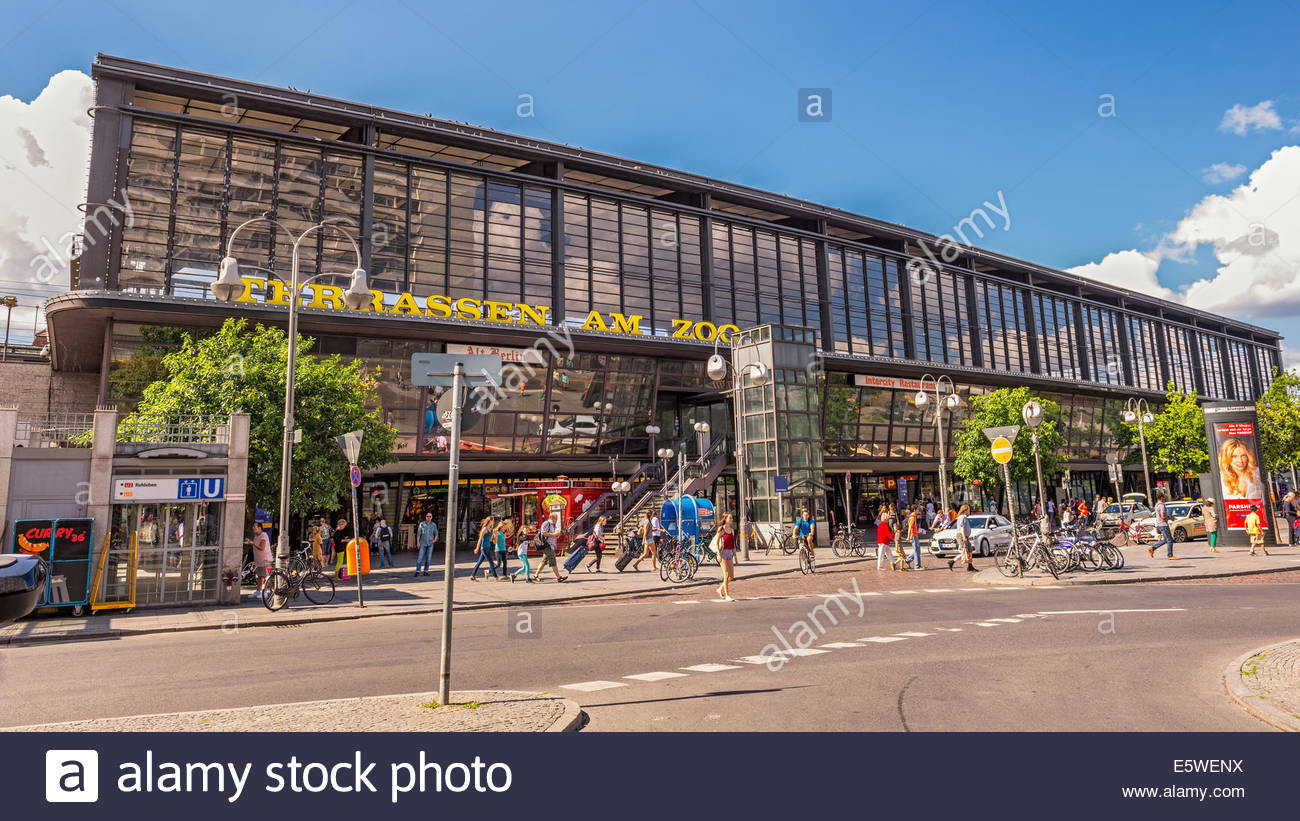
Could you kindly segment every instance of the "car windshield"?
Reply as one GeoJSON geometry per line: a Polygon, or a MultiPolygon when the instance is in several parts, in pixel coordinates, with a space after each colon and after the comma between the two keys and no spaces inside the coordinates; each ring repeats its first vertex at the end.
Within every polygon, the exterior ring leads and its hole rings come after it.
{"type": "Polygon", "coordinates": [[[1190,515],[1191,505],[1167,505],[1166,507],[1168,515],[1177,518],[1183,518],[1190,515]]]}
{"type": "Polygon", "coordinates": [[[972,528],[976,529],[989,527],[989,523],[988,517],[980,516],[972,516],[968,518],[972,528]]]}

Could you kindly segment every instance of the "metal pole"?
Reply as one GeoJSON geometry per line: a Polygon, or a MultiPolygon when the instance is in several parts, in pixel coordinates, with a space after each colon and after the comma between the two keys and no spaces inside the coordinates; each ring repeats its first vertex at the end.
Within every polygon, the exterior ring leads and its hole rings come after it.
{"type": "Polygon", "coordinates": [[[364,601],[362,583],[360,544],[362,537],[360,530],[360,523],[358,505],[358,489],[354,486],[352,490],[352,509],[354,528],[353,550],[354,550],[356,574],[356,584],[359,607],[364,607],[364,601]]]}
{"type": "Polygon", "coordinates": [[[678,453],[678,484],[677,507],[678,537],[680,540],[684,535],[684,522],[682,516],[682,497],[684,493],[684,475],[685,453],[678,453]]]}
{"type": "Polygon", "coordinates": [[[1010,477],[1008,464],[1001,464],[1001,470],[1003,475],[1004,485],[1007,489],[1007,512],[1012,525],[1012,539],[1013,549],[1018,550],[1018,530],[1016,524],[1015,506],[1013,499],[1013,495],[1010,490],[1010,477]]]}
{"type": "Polygon", "coordinates": [[[3,351],[3,353],[0,357],[0,361],[7,361],[7,355],[9,346],[11,318],[12,316],[13,304],[9,304],[7,313],[6,328],[3,351]]]}
{"type": "Polygon", "coordinates": [[[935,386],[935,407],[937,431],[937,446],[939,451],[940,471],[939,479],[941,499],[945,515],[949,509],[949,497],[946,476],[946,453],[942,417],[943,409],[941,403],[941,399],[938,388],[937,380],[935,386]]]}
{"type": "Polygon", "coordinates": [[[447,526],[444,568],[444,584],[439,693],[439,703],[445,706],[450,703],[450,653],[452,636],[453,590],[455,563],[455,540],[454,533],[457,515],[460,440],[461,436],[461,415],[463,372],[462,364],[457,362],[453,370],[452,424],[449,459],[447,526]]]}
{"type": "Polygon", "coordinates": [[[1142,404],[1143,406],[1144,400],[1138,405],[1138,416],[1140,439],[1143,463],[1144,476],[1144,480],[1147,496],[1147,505],[1154,505],[1154,498],[1151,492],[1150,475],[1148,464],[1147,453],[1144,430],[1142,404]]]}
{"type": "Polygon", "coordinates": [[[1032,444],[1035,460],[1040,511],[1040,529],[1046,535],[1049,529],[1046,503],[1039,450],[1039,442],[1036,429],[1031,429],[1032,444]]]}
{"type": "Polygon", "coordinates": [[[291,258],[291,278],[290,299],[288,311],[286,385],[284,410],[279,515],[279,527],[277,537],[276,568],[286,570],[289,554],[289,530],[291,475],[294,419],[297,337],[297,319],[299,276],[299,238],[294,243],[291,258]]]}
{"type": "Polygon", "coordinates": [[[742,438],[743,428],[743,404],[741,394],[740,373],[734,369],[734,347],[733,350],[732,368],[733,376],[733,406],[736,436],[737,491],[738,521],[740,529],[741,559],[747,562],[750,558],[746,519],[745,484],[745,467],[744,446],[742,438]]]}

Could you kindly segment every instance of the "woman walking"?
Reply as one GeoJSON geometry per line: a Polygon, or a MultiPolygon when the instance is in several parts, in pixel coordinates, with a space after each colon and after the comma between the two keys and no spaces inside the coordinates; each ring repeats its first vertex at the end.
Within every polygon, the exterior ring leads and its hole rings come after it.
{"type": "Polygon", "coordinates": [[[730,594],[730,584],[734,579],[735,547],[735,531],[732,514],[728,513],[723,517],[718,553],[719,563],[722,569],[722,583],[717,589],[719,596],[725,601],[731,602],[735,600],[730,594]]]}
{"type": "Polygon", "coordinates": [[[892,519],[892,507],[890,503],[886,503],[881,507],[877,526],[877,571],[882,569],[887,560],[891,569],[895,569],[895,564],[890,552],[893,546],[894,538],[892,519]]]}
{"type": "Polygon", "coordinates": [[[921,570],[921,549],[920,528],[921,506],[917,504],[911,508],[907,518],[906,531],[906,536],[911,545],[911,562],[914,569],[921,570]]]}
{"type": "Polygon", "coordinates": [[[480,529],[478,533],[475,551],[477,558],[469,578],[474,581],[478,580],[477,574],[484,560],[488,561],[490,573],[493,578],[497,577],[495,562],[493,558],[494,548],[494,542],[495,521],[494,517],[488,516],[481,521],[480,529]]]}
{"type": "Polygon", "coordinates": [[[639,564],[649,557],[653,569],[657,569],[656,544],[653,538],[650,514],[646,513],[642,518],[638,530],[643,553],[631,564],[634,571],[639,571],[639,564]]]}
{"type": "Polygon", "coordinates": [[[1219,552],[1217,549],[1217,541],[1219,525],[1219,519],[1214,498],[1207,498],[1203,504],[1203,513],[1204,521],[1210,552],[1219,552]]]}
{"type": "Polygon", "coordinates": [[[511,519],[507,518],[502,520],[495,530],[495,547],[496,557],[501,569],[501,580],[508,578],[513,582],[513,576],[509,575],[507,564],[508,550],[508,543],[513,534],[513,527],[511,519]]]}
{"type": "Polygon", "coordinates": [[[593,564],[595,569],[594,572],[599,573],[603,572],[600,567],[605,545],[604,537],[605,533],[605,525],[607,521],[607,517],[602,515],[597,520],[592,532],[593,540],[593,548],[595,555],[593,559],[587,563],[586,568],[588,572],[592,572],[593,564]]]}
{"type": "Polygon", "coordinates": [[[530,545],[530,534],[525,530],[521,530],[516,541],[516,554],[520,561],[521,567],[510,576],[512,582],[520,573],[524,574],[526,582],[535,582],[531,575],[528,557],[528,552],[530,545]]]}

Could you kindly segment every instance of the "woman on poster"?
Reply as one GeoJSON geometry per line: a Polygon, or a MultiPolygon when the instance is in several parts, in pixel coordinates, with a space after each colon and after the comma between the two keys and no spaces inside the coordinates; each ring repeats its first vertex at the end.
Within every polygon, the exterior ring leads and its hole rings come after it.
{"type": "Polygon", "coordinates": [[[1263,499],[1264,493],[1257,462],[1253,450],[1239,438],[1234,436],[1226,439],[1221,446],[1219,452],[1219,463],[1224,499],[1263,499]]]}

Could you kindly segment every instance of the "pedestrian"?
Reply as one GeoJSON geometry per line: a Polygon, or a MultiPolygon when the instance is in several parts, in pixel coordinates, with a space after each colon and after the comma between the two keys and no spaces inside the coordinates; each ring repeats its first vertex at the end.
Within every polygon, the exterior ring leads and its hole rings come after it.
{"type": "Polygon", "coordinates": [[[1056,506],[1054,500],[1049,499],[1047,503],[1047,517],[1049,521],[1054,523],[1056,520],[1056,506]]]}
{"type": "Polygon", "coordinates": [[[260,523],[254,523],[252,528],[253,532],[253,539],[245,539],[244,544],[252,546],[253,561],[257,571],[259,582],[259,587],[255,594],[256,598],[261,598],[263,594],[262,587],[273,563],[270,540],[260,523]]]}
{"type": "Polygon", "coordinates": [[[1289,491],[1284,497],[1281,505],[1283,515],[1287,523],[1287,539],[1286,544],[1290,546],[1295,544],[1295,527],[1298,515],[1300,515],[1300,502],[1297,501],[1297,494],[1293,491],[1289,491]]]}
{"type": "Polygon", "coordinates": [[[391,527],[387,524],[386,517],[380,516],[376,521],[371,536],[372,545],[378,550],[380,564],[390,568],[395,566],[391,555],[391,546],[393,535],[391,527]]]}
{"type": "Polygon", "coordinates": [[[559,517],[559,512],[552,514],[541,526],[540,532],[543,557],[538,576],[540,578],[540,572],[549,566],[554,572],[557,582],[567,581],[568,575],[561,576],[558,567],[556,552],[560,530],[559,517]]]}
{"type": "Polygon", "coordinates": [[[735,601],[730,592],[730,584],[734,579],[735,545],[735,530],[733,517],[730,512],[723,516],[718,552],[719,563],[722,569],[722,583],[717,589],[720,598],[727,602],[735,601]]]}
{"type": "Polygon", "coordinates": [[[1250,555],[1256,555],[1256,548],[1262,549],[1264,555],[1270,555],[1264,545],[1263,536],[1262,519],[1258,512],[1258,506],[1252,504],[1244,522],[1250,541],[1250,555]]]}
{"type": "Polygon", "coordinates": [[[1219,519],[1217,510],[1215,506],[1215,499],[1211,497],[1206,499],[1203,504],[1203,514],[1204,520],[1210,552],[1218,552],[1217,546],[1219,523],[1219,519]]]}
{"type": "Polygon", "coordinates": [[[495,543],[496,557],[501,569],[501,580],[509,579],[513,581],[513,576],[508,573],[507,560],[509,549],[508,544],[514,533],[512,519],[506,518],[497,526],[495,534],[495,543]]]}
{"type": "Polygon", "coordinates": [[[333,540],[335,548],[335,575],[341,581],[349,579],[346,566],[347,546],[352,536],[350,528],[345,518],[339,518],[333,532],[333,540]]]}
{"type": "Polygon", "coordinates": [[[469,579],[474,581],[478,581],[477,572],[486,558],[492,578],[497,578],[495,561],[493,557],[494,549],[494,534],[496,527],[496,519],[492,516],[487,516],[481,521],[474,552],[477,557],[469,579]]]}
{"type": "Polygon", "coordinates": [[[423,521],[417,526],[417,544],[418,550],[414,576],[429,576],[429,566],[434,548],[439,538],[439,530],[432,511],[426,511],[423,521]]]}
{"type": "Polygon", "coordinates": [[[601,561],[605,547],[605,524],[608,518],[603,515],[598,517],[596,524],[593,528],[589,542],[589,547],[595,554],[593,559],[587,563],[586,568],[588,572],[592,572],[593,564],[596,573],[601,573],[601,561]]]}
{"type": "MultiPolygon", "coordinates": [[[[957,519],[955,525],[959,554],[959,558],[965,562],[967,571],[972,572],[977,571],[974,567],[970,541],[971,533],[971,526],[969,517],[970,509],[968,505],[963,504],[958,512],[957,519]]],[[[950,572],[956,563],[956,559],[950,559],[948,563],[950,572]]]]}
{"type": "Polygon", "coordinates": [[[1091,519],[1091,512],[1086,502],[1086,500],[1081,498],[1078,506],[1079,522],[1080,528],[1089,526],[1091,519]]]}
{"type": "Polygon", "coordinates": [[[510,576],[512,582],[520,573],[524,574],[526,582],[530,583],[536,581],[531,575],[530,566],[528,558],[528,552],[531,546],[530,532],[525,528],[520,530],[516,542],[516,554],[522,566],[510,576]]]}
{"type": "Polygon", "coordinates": [[[322,553],[325,558],[321,567],[332,565],[335,561],[335,552],[333,540],[333,529],[329,524],[326,516],[322,515],[318,520],[317,529],[321,537],[322,543],[322,553]]]}
{"type": "Polygon", "coordinates": [[[892,551],[895,538],[893,524],[893,520],[890,503],[886,503],[881,506],[877,526],[877,570],[881,570],[887,561],[891,569],[896,569],[892,551]]]}
{"type": "Polygon", "coordinates": [[[658,553],[658,549],[664,537],[664,532],[660,518],[657,512],[652,512],[650,520],[650,531],[654,544],[656,554],[658,553]]]}
{"type": "Polygon", "coordinates": [[[1156,529],[1160,539],[1148,548],[1149,556],[1153,558],[1156,549],[1163,543],[1167,548],[1167,559],[1176,561],[1179,557],[1175,556],[1173,550],[1173,539],[1170,524],[1171,519],[1167,507],[1167,493],[1162,490],[1157,493],[1157,502],[1155,508],[1156,529]]]}
{"type": "Polygon", "coordinates": [[[641,555],[631,564],[634,571],[639,571],[639,564],[647,558],[651,561],[652,570],[657,568],[657,551],[656,542],[653,536],[651,517],[647,514],[642,516],[641,520],[638,526],[638,532],[642,549],[641,555]]]}
{"type": "Polygon", "coordinates": [[[927,522],[932,522],[934,518],[936,507],[932,496],[926,503],[925,509],[927,522]]]}
{"type": "Polygon", "coordinates": [[[323,549],[323,541],[321,531],[317,524],[311,523],[309,526],[309,540],[311,553],[315,566],[318,570],[324,566],[323,549]]]}
{"type": "Polygon", "coordinates": [[[921,570],[921,548],[920,525],[921,507],[917,505],[911,509],[906,526],[906,535],[911,544],[911,562],[914,569],[921,570]]]}

